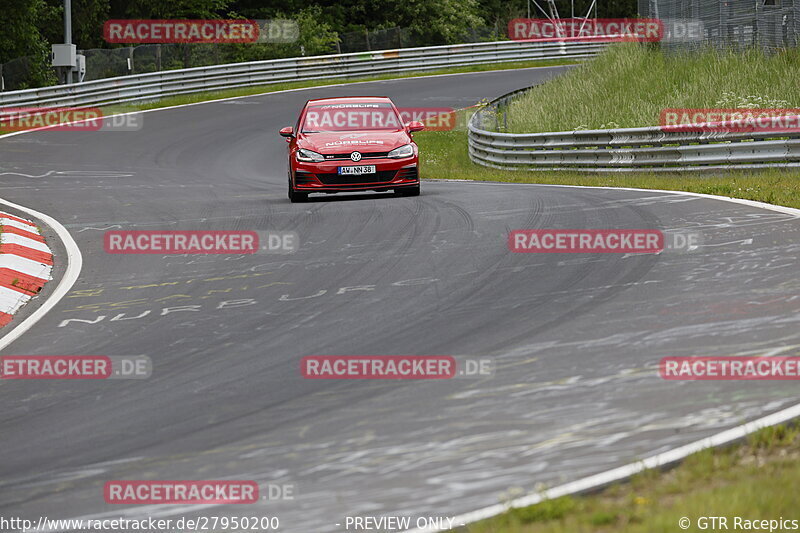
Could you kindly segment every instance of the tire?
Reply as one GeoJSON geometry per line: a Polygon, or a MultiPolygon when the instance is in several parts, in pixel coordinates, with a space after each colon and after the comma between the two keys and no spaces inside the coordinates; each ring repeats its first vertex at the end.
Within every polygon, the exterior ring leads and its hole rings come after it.
{"type": "Polygon", "coordinates": [[[291,203],[300,203],[308,201],[308,193],[303,193],[295,191],[292,186],[291,181],[289,181],[288,190],[288,197],[291,203]]]}
{"type": "Polygon", "coordinates": [[[420,196],[420,185],[410,187],[404,187],[396,190],[402,196],[406,196],[410,197],[415,196],[420,196]]]}

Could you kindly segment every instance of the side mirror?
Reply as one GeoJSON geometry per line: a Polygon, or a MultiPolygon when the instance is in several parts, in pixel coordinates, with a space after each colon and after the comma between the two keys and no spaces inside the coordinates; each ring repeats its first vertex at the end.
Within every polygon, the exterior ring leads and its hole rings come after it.
{"type": "Polygon", "coordinates": [[[282,128],[279,132],[279,134],[284,137],[287,138],[287,141],[294,136],[294,134],[293,127],[290,126],[282,128]]]}
{"type": "Polygon", "coordinates": [[[415,132],[424,130],[425,127],[423,123],[418,121],[411,121],[406,124],[406,127],[409,132],[415,132]]]}

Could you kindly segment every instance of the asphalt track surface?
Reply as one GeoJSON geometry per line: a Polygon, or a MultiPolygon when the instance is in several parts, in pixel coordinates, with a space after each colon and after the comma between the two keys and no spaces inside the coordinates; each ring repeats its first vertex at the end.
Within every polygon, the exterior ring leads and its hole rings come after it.
{"type": "Polygon", "coordinates": [[[35,132],[0,140],[1,196],[53,216],[69,229],[84,254],[84,268],[72,292],[4,354],[149,355],[155,364],[149,380],[0,381],[0,516],[65,518],[82,517],[279,516],[282,532],[342,532],[346,515],[448,516],[495,503],[511,488],[533,489],[582,477],[684,444],[800,401],[796,382],[670,382],[659,379],[656,366],[662,356],[796,354],[800,345],[800,221],[788,215],[722,201],[650,192],[484,183],[426,182],[418,199],[373,195],[338,196],[293,206],[286,198],[285,144],[276,131],[294,120],[306,98],[343,95],[389,95],[401,106],[466,106],[545,79],[558,68],[376,82],[260,96],[147,113],[139,132],[35,132]],[[109,255],[103,251],[103,232],[107,229],[282,229],[298,232],[303,247],[293,256],[222,256],[109,255]],[[704,245],[692,252],[655,255],[512,254],[505,245],[508,230],[533,228],[646,228],[700,231],[704,245]],[[492,377],[439,381],[304,380],[300,374],[300,357],[314,355],[447,355],[494,358],[498,367],[492,377]],[[103,483],[118,479],[253,479],[262,484],[293,484],[296,499],[237,506],[106,505],[103,483]]]}

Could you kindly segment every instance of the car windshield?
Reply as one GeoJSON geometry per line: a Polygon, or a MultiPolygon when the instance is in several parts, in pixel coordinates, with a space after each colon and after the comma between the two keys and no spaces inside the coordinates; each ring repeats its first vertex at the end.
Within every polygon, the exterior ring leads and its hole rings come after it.
{"type": "Polygon", "coordinates": [[[403,125],[402,121],[392,105],[388,102],[348,102],[350,103],[311,105],[308,107],[303,125],[301,129],[302,133],[333,132],[362,131],[395,130],[402,129],[403,125]]]}

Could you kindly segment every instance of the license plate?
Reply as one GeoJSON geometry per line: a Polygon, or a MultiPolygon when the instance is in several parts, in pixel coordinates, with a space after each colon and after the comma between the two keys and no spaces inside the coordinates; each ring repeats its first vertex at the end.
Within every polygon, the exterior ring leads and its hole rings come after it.
{"type": "Polygon", "coordinates": [[[338,175],[357,175],[372,174],[376,173],[376,165],[362,165],[360,166],[348,166],[338,167],[338,175]]]}

